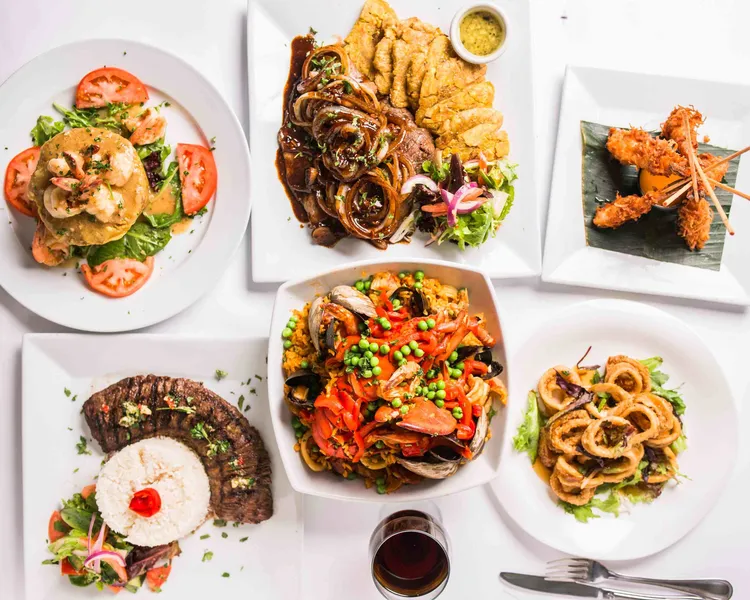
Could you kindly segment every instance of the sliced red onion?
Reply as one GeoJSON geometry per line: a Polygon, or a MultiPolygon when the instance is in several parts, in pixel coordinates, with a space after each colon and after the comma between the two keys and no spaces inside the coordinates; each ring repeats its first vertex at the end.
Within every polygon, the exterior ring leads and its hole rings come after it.
{"type": "Polygon", "coordinates": [[[470,201],[462,202],[457,205],[457,214],[468,214],[475,211],[489,200],[489,197],[483,196],[475,200],[470,201]]]}
{"type": "Polygon", "coordinates": [[[455,194],[453,194],[444,189],[441,189],[441,195],[445,204],[447,205],[447,219],[448,223],[451,227],[455,227],[457,222],[455,208],[458,203],[458,194],[460,191],[455,194]]]}
{"type": "Polygon", "coordinates": [[[439,191],[437,184],[428,176],[419,174],[421,175],[415,175],[407,179],[402,186],[400,194],[409,194],[416,185],[423,185],[428,189],[435,192],[439,191]]]}
{"type": "Polygon", "coordinates": [[[93,513],[88,532],[87,545],[88,554],[92,554],[92,543],[93,529],[96,519],[96,514],[93,513]]]}
{"type": "MultiPolygon", "coordinates": [[[[85,562],[89,562],[90,557],[102,552],[103,545],[106,537],[106,524],[102,523],[97,539],[93,546],[89,548],[89,555],[85,562]]],[[[93,569],[96,573],[100,573],[100,564],[99,559],[92,561],[93,569]]],[[[89,533],[89,546],[91,539],[91,533],[89,533]]],[[[95,519],[96,515],[94,515],[92,519],[95,519]]]]}
{"type": "Polygon", "coordinates": [[[98,574],[100,571],[100,561],[105,559],[110,560],[115,563],[124,568],[126,567],[126,561],[119,553],[112,551],[101,550],[88,556],[84,563],[84,567],[89,568],[93,568],[98,574]]]}
{"type": "Polygon", "coordinates": [[[389,242],[396,243],[402,240],[415,231],[416,225],[416,217],[419,211],[415,210],[407,216],[395,232],[389,237],[389,242]]]}

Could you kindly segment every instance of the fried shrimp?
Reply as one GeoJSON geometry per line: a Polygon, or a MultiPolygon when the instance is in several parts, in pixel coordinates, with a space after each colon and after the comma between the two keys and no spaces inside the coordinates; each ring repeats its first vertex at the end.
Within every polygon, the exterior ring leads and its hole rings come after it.
{"type": "Polygon", "coordinates": [[[704,171],[707,177],[719,182],[722,181],[728,170],[729,166],[729,162],[726,162],[712,169],[710,165],[721,160],[721,158],[708,153],[701,153],[698,157],[701,167],[704,171]]]}
{"type": "Polygon", "coordinates": [[[685,241],[690,250],[702,249],[709,238],[711,224],[713,220],[713,211],[710,205],[704,198],[700,197],[696,200],[691,193],[682,203],[678,209],[677,232],[685,241]]]}
{"type": "Polygon", "coordinates": [[[638,219],[650,211],[654,204],[658,203],[664,195],[658,192],[649,192],[643,196],[631,195],[623,197],[618,192],[615,200],[611,202],[598,207],[593,221],[594,225],[601,228],[616,228],[621,226],[626,222],[638,219]]]}
{"type": "Polygon", "coordinates": [[[663,137],[676,143],[681,154],[686,157],[689,155],[690,144],[688,143],[688,139],[692,140],[692,149],[697,150],[698,146],[698,137],[696,128],[702,124],[704,119],[700,112],[691,107],[676,106],[670,114],[665,122],[661,125],[663,137]],[[684,123],[685,117],[687,117],[689,125],[689,137],[684,123]]]}
{"type": "Polygon", "coordinates": [[[687,158],[679,154],[672,143],[666,140],[654,137],[642,129],[636,128],[626,130],[611,128],[606,146],[608,150],[620,163],[634,165],[641,169],[645,169],[655,175],[668,176],[674,174],[685,176],[690,171],[687,158]]]}

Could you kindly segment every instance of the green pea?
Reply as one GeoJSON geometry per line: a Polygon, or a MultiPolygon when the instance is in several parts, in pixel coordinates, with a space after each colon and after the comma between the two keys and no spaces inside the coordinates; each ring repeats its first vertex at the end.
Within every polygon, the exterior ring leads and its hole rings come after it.
{"type": "Polygon", "coordinates": [[[415,289],[421,289],[423,285],[420,281],[415,281],[414,286],[415,289]]]}
{"type": "Polygon", "coordinates": [[[435,400],[435,405],[439,408],[443,408],[445,404],[445,401],[442,399],[439,399],[435,400]]]}
{"type": "Polygon", "coordinates": [[[435,398],[436,394],[437,393],[433,391],[429,391],[427,394],[427,398],[430,400],[432,400],[435,398]]]}
{"type": "Polygon", "coordinates": [[[398,398],[396,398],[390,402],[392,407],[397,409],[401,407],[402,405],[402,401],[398,398]]]}
{"type": "Polygon", "coordinates": [[[415,340],[411,340],[408,345],[412,350],[416,350],[419,346],[417,341],[415,340]]]}
{"type": "Polygon", "coordinates": [[[401,300],[397,298],[396,298],[392,300],[392,305],[394,310],[398,310],[400,308],[401,304],[401,300]]]}
{"type": "Polygon", "coordinates": [[[365,285],[363,281],[359,280],[357,281],[356,281],[354,286],[357,290],[361,292],[364,291],[365,287],[365,285]]]}
{"type": "Polygon", "coordinates": [[[295,436],[298,440],[299,439],[303,436],[305,432],[303,430],[299,429],[298,429],[296,430],[295,431],[295,436]]]}
{"type": "Polygon", "coordinates": [[[363,377],[367,379],[374,377],[373,376],[373,374],[372,370],[368,369],[362,373],[362,375],[363,377]]]}
{"type": "Polygon", "coordinates": [[[373,342],[371,342],[369,346],[369,350],[373,353],[374,353],[378,352],[379,348],[379,346],[377,343],[373,342]]]}
{"type": "Polygon", "coordinates": [[[285,340],[283,343],[283,347],[286,349],[287,349],[291,348],[292,344],[293,343],[289,340],[285,340]]]}
{"type": "Polygon", "coordinates": [[[419,321],[417,325],[420,330],[425,331],[429,328],[427,322],[425,321],[419,321]]]}
{"type": "Polygon", "coordinates": [[[421,396],[423,393],[423,388],[419,386],[418,385],[415,389],[415,396],[421,396]]]}
{"type": "Polygon", "coordinates": [[[398,273],[398,277],[399,279],[403,279],[407,276],[407,272],[406,272],[403,271],[398,273]]]}
{"type": "Polygon", "coordinates": [[[289,320],[286,326],[288,328],[294,330],[296,327],[297,323],[293,321],[289,320]]]}
{"type": "Polygon", "coordinates": [[[309,367],[309,363],[307,360],[303,360],[302,362],[301,360],[300,366],[302,369],[306,369],[309,367]]]}
{"type": "Polygon", "coordinates": [[[352,472],[347,475],[347,479],[349,480],[353,480],[357,478],[357,474],[353,472],[352,472]]]}
{"type": "Polygon", "coordinates": [[[380,366],[376,366],[372,368],[372,372],[374,376],[378,376],[382,373],[382,369],[380,366]]]}
{"type": "Polygon", "coordinates": [[[382,440],[378,440],[375,445],[377,447],[375,448],[381,449],[385,446],[384,442],[382,440]]]}
{"type": "Polygon", "coordinates": [[[405,345],[401,347],[401,353],[405,356],[407,356],[411,354],[411,348],[407,345],[405,345]]]}
{"type": "Polygon", "coordinates": [[[385,478],[381,477],[380,477],[375,480],[376,485],[381,487],[384,486],[385,486],[385,478]]]}
{"type": "Polygon", "coordinates": [[[368,349],[363,354],[366,359],[370,359],[374,356],[372,352],[368,349]]]}
{"type": "Polygon", "coordinates": [[[377,403],[373,402],[368,402],[367,407],[367,409],[371,411],[375,411],[377,408],[377,403]]]}
{"type": "Polygon", "coordinates": [[[375,367],[379,365],[379,358],[375,356],[373,356],[369,358],[369,363],[371,367],[375,367]]]}
{"type": "Polygon", "coordinates": [[[452,369],[450,373],[451,378],[456,379],[460,377],[461,377],[462,373],[461,371],[456,369],[452,369]]]}
{"type": "Polygon", "coordinates": [[[403,405],[400,409],[400,413],[403,415],[407,414],[409,410],[409,406],[407,405],[403,405]]]}
{"type": "Polygon", "coordinates": [[[367,350],[369,347],[369,343],[365,338],[361,338],[358,344],[358,347],[363,350],[367,350]]]}
{"type": "Polygon", "coordinates": [[[291,315],[289,318],[289,320],[295,322],[295,324],[298,320],[298,317],[295,315],[291,315]]]}
{"type": "Polygon", "coordinates": [[[427,373],[426,375],[428,379],[433,379],[437,376],[437,372],[433,369],[430,369],[427,373]]]}
{"type": "Polygon", "coordinates": [[[436,322],[435,319],[432,318],[428,318],[426,322],[427,322],[428,328],[431,329],[435,327],[436,326],[436,322]]]}
{"type": "Polygon", "coordinates": [[[364,285],[365,291],[369,291],[371,286],[371,279],[370,281],[369,279],[364,281],[364,285]]]}
{"type": "Polygon", "coordinates": [[[351,357],[349,364],[354,367],[358,366],[360,360],[358,357],[354,356],[355,357],[351,357]]]}
{"type": "Polygon", "coordinates": [[[452,415],[457,419],[461,419],[463,416],[463,412],[461,408],[459,407],[455,407],[452,412],[452,415]]]}
{"type": "Polygon", "coordinates": [[[424,350],[420,349],[422,348],[418,348],[414,350],[414,355],[419,358],[421,358],[423,355],[424,357],[424,350]]]}
{"type": "Polygon", "coordinates": [[[403,360],[403,354],[401,351],[397,350],[396,350],[393,357],[397,362],[401,362],[399,361],[403,360]]]}
{"type": "Polygon", "coordinates": [[[456,370],[457,369],[463,371],[465,367],[464,362],[460,362],[455,365],[456,370]]]}
{"type": "Polygon", "coordinates": [[[381,355],[386,355],[390,352],[390,348],[388,344],[384,344],[380,346],[379,350],[381,355]]]}
{"type": "Polygon", "coordinates": [[[439,399],[445,399],[446,395],[446,393],[444,389],[440,389],[435,392],[435,396],[439,399]]]}
{"type": "Polygon", "coordinates": [[[302,424],[300,420],[297,416],[293,416],[291,422],[293,427],[296,429],[302,426],[302,424]]]}
{"type": "Polygon", "coordinates": [[[383,486],[377,486],[377,488],[376,489],[378,494],[382,494],[381,495],[386,493],[386,488],[383,486]]]}
{"type": "Polygon", "coordinates": [[[405,359],[401,359],[397,364],[398,367],[400,367],[406,364],[407,362],[407,360],[405,359]]]}
{"type": "Polygon", "coordinates": [[[425,275],[425,273],[421,270],[417,270],[414,274],[415,279],[418,281],[420,281],[424,279],[425,275]]]}
{"type": "Polygon", "coordinates": [[[444,390],[446,386],[445,381],[441,380],[436,383],[436,385],[438,390],[444,390]]]}
{"type": "Polygon", "coordinates": [[[381,323],[382,328],[387,331],[388,329],[389,331],[392,327],[391,323],[389,321],[385,321],[382,325],[381,323]]]}
{"type": "Polygon", "coordinates": [[[452,363],[456,362],[458,359],[458,353],[455,351],[453,351],[449,357],[448,361],[452,363]]]}
{"type": "Polygon", "coordinates": [[[293,333],[291,329],[289,328],[284,328],[282,332],[282,336],[283,338],[287,338],[291,337],[293,333]]]}
{"type": "Polygon", "coordinates": [[[356,343],[349,348],[349,351],[356,354],[360,353],[360,349],[358,345],[356,343]]]}

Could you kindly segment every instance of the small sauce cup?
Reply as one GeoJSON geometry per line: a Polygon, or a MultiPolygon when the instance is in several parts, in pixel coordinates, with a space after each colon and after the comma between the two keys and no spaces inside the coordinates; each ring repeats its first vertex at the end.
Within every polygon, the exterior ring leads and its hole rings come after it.
{"type": "Polygon", "coordinates": [[[503,54],[508,44],[508,37],[509,33],[508,20],[504,13],[497,5],[489,3],[476,3],[458,11],[451,22],[450,31],[450,37],[452,45],[457,55],[465,61],[475,64],[485,64],[495,60],[503,54]],[[497,47],[485,54],[480,54],[470,51],[467,47],[476,44],[491,43],[493,37],[497,37],[497,31],[499,31],[499,39],[496,43],[497,47]],[[472,38],[473,44],[467,38],[466,45],[462,39],[462,23],[464,27],[464,33],[472,38]],[[497,30],[491,34],[491,30],[497,30]]]}

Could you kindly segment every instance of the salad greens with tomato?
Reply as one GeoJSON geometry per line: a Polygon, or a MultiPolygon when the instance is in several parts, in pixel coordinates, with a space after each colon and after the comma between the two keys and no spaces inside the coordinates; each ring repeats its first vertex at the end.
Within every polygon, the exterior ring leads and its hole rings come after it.
{"type": "Polygon", "coordinates": [[[511,209],[514,201],[514,182],[517,177],[516,165],[505,159],[487,162],[483,157],[462,163],[458,155],[453,154],[449,163],[424,162],[422,166],[424,174],[416,175],[405,182],[401,192],[410,194],[416,209],[405,221],[401,232],[397,231],[390,240],[397,241],[408,234],[407,229],[417,229],[430,234],[431,238],[428,244],[449,242],[454,243],[462,250],[468,247],[478,247],[494,236],[511,209]]]}
{"type": "Polygon", "coordinates": [[[159,592],[171,569],[171,559],[179,553],[179,547],[176,542],[169,545],[152,548],[141,548],[127,543],[124,537],[108,528],[100,515],[96,499],[95,485],[89,485],[68,500],[63,500],[61,509],[52,512],[48,529],[48,548],[54,557],[46,560],[43,564],[59,566],[61,576],[66,576],[71,584],[80,587],[94,586],[100,590],[107,588],[116,593],[123,590],[135,593],[145,584],[153,591],[159,592]]]}
{"type": "Polygon", "coordinates": [[[168,101],[148,108],[149,90],[137,77],[121,69],[107,67],[87,73],[77,86],[74,107],[68,108],[53,102],[53,107],[60,115],[60,120],[42,114],[30,132],[33,146],[15,156],[7,167],[4,188],[7,202],[20,213],[37,219],[37,231],[31,248],[36,261],[47,266],[57,266],[72,256],[87,260],[81,270],[89,286],[95,291],[110,297],[125,297],[140,289],[152,274],[155,255],[165,248],[177,230],[176,225],[203,214],[216,189],[217,173],[211,147],[191,144],[178,144],[172,160],[172,147],[165,142],[167,121],[161,110],[171,105],[168,101]],[[131,169],[118,163],[118,158],[132,165],[127,153],[99,151],[104,135],[92,133],[95,128],[108,130],[130,141],[138,155],[150,189],[145,208],[134,223],[131,215],[126,222],[122,216],[128,208],[118,190],[129,180],[131,169]],[[29,195],[29,182],[43,167],[37,168],[42,146],[67,129],[83,129],[94,138],[78,151],[64,147],[46,158],[45,170],[53,174],[44,190],[44,211],[56,221],[54,228],[48,218],[40,219],[36,202],[29,195]],[[125,234],[115,240],[111,234],[106,236],[107,243],[83,247],[80,240],[65,238],[73,229],[57,226],[61,219],[77,218],[82,212],[93,223],[113,223],[119,227],[133,223],[125,234]],[[101,203],[112,208],[107,214],[99,207],[101,203]],[[118,174],[126,172],[121,182],[114,183],[118,174]]]}

